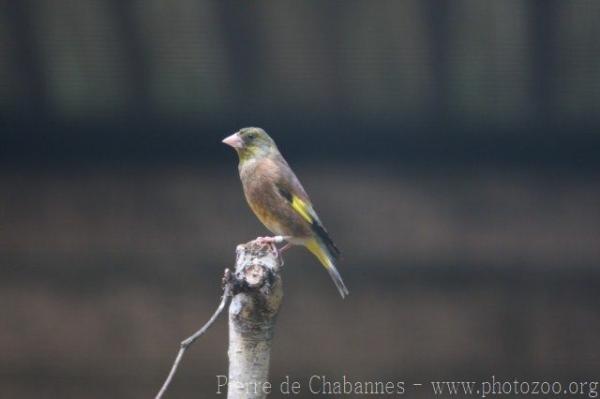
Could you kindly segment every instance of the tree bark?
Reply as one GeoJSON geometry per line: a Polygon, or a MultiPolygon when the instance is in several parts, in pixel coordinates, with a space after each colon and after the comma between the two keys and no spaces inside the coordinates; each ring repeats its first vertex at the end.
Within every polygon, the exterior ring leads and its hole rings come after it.
{"type": "Polygon", "coordinates": [[[229,360],[228,399],[264,399],[270,391],[268,376],[271,344],[277,315],[283,298],[282,282],[280,274],[282,262],[272,244],[265,245],[252,241],[236,248],[237,256],[235,272],[233,277],[234,285],[233,296],[229,309],[229,360]]]}

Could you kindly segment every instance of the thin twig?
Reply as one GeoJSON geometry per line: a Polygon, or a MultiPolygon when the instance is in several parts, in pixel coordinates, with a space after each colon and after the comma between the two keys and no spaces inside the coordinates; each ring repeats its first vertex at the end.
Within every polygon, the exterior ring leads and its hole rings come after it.
{"type": "Polygon", "coordinates": [[[163,385],[158,393],[155,397],[155,399],[161,399],[169,386],[175,374],[185,352],[199,337],[205,333],[218,317],[225,307],[226,304],[231,295],[231,285],[229,279],[229,271],[226,269],[224,280],[224,292],[220,303],[215,312],[205,325],[191,336],[181,342],[179,351],[177,355],[170,371],[163,385]]]}

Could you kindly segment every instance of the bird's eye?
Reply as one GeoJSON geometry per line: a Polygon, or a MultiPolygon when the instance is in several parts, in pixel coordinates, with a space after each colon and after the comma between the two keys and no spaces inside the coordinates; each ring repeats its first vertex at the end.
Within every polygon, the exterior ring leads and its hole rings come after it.
{"type": "Polygon", "coordinates": [[[250,140],[254,140],[256,138],[256,134],[252,133],[248,135],[248,139],[250,140]]]}

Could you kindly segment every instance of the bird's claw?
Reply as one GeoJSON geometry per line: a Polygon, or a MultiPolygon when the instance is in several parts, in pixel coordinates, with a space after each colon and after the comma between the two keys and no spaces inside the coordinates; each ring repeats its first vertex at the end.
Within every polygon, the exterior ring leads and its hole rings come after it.
{"type": "Polygon", "coordinates": [[[255,240],[262,244],[267,243],[280,243],[284,241],[284,237],[280,235],[276,236],[269,236],[259,237],[255,240]]]}
{"type": "Polygon", "coordinates": [[[266,244],[270,246],[271,248],[272,253],[277,257],[279,257],[279,251],[275,243],[279,243],[283,241],[283,237],[281,236],[274,236],[272,237],[266,236],[264,237],[258,237],[256,240],[257,243],[261,245],[265,245],[266,244]]]}

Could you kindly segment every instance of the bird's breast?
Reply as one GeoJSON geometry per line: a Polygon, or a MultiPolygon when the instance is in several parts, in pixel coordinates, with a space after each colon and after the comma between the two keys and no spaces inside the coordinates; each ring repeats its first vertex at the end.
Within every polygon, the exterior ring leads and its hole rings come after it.
{"type": "Polygon", "coordinates": [[[275,185],[279,178],[278,170],[270,164],[266,162],[254,162],[240,167],[240,175],[246,199],[250,207],[257,217],[273,234],[289,236],[301,237],[310,235],[310,228],[306,222],[294,211],[288,203],[278,192],[275,185]]]}

